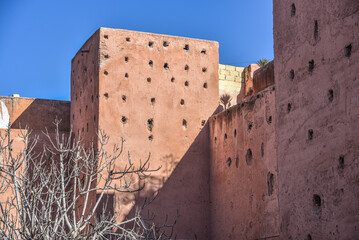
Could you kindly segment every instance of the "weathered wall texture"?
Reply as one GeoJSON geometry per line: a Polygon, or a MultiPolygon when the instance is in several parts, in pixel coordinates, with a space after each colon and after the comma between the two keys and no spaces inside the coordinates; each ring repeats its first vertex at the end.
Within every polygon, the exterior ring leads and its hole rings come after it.
{"type": "Polygon", "coordinates": [[[21,128],[23,129],[27,126],[31,130],[44,130],[46,128],[52,131],[55,127],[53,123],[56,118],[62,121],[60,127],[60,131],[70,131],[70,102],[66,101],[51,100],[30,98],[16,97],[0,97],[1,107],[0,112],[3,117],[5,112],[7,112],[9,117],[12,129],[17,129],[21,128]]]}
{"type": "Polygon", "coordinates": [[[276,96],[276,137],[278,146],[279,196],[281,224],[281,239],[358,239],[359,233],[359,101],[359,1],[346,0],[311,1],[307,0],[274,0],[274,37],[276,96]]]}
{"type": "MultiPolygon", "coordinates": [[[[191,169],[185,169],[186,175],[182,176],[182,185],[175,190],[178,195],[189,196],[195,200],[190,207],[187,198],[174,198],[166,209],[160,197],[152,204],[152,210],[169,214],[170,218],[174,218],[177,208],[181,216],[176,227],[179,237],[193,238],[196,234],[201,240],[208,237],[209,212],[202,212],[197,209],[208,209],[209,198],[208,179],[208,166],[204,168],[195,162],[203,162],[208,159],[207,154],[200,154],[204,143],[208,143],[208,138],[202,137],[195,140],[218,105],[218,43],[209,41],[114,29],[102,28],[91,37],[74,58],[72,73],[72,100],[78,96],[79,102],[74,101],[72,109],[76,129],[86,133],[86,124],[89,123],[89,129],[93,128],[89,121],[96,117],[98,128],[105,130],[110,137],[109,148],[121,142],[121,138],[125,139],[123,159],[116,164],[119,169],[127,157],[127,151],[131,154],[132,161],[139,163],[140,158],[144,162],[151,152],[151,168],[163,167],[152,175],[145,191],[139,194],[128,194],[121,198],[121,211],[125,215],[130,211],[136,199],[140,200],[163,187],[165,189],[166,182],[176,167],[176,172],[183,172],[181,165],[188,166],[189,162],[194,163],[191,169]],[[98,82],[98,88],[91,86],[91,79],[98,82]],[[99,56],[99,66],[96,70],[96,56],[99,56]],[[99,52],[96,54],[96,42],[99,42],[99,52]],[[96,104],[91,105],[92,95],[96,104]],[[83,51],[89,49],[87,56],[83,51]],[[81,109],[83,115],[78,118],[81,109]],[[79,79],[80,84],[75,83],[79,79]]],[[[159,221],[165,218],[164,214],[157,217],[159,221]]]]}
{"type": "Polygon", "coordinates": [[[274,118],[275,108],[274,87],[270,87],[263,91],[221,113],[211,117],[209,122],[210,126],[211,158],[210,170],[211,222],[211,239],[260,239],[277,237],[279,233],[279,223],[277,189],[277,170],[275,144],[274,118]]]}
{"type": "Polygon", "coordinates": [[[77,53],[72,60],[71,67],[71,122],[75,136],[83,139],[85,144],[95,140],[96,143],[96,134],[98,130],[99,108],[99,74],[99,34],[99,30],[91,36],[77,53]]]}
{"type": "Polygon", "coordinates": [[[219,64],[219,97],[223,94],[227,94],[231,95],[232,99],[230,103],[232,107],[234,104],[235,106],[238,93],[241,91],[243,85],[244,79],[243,72],[244,68],[242,67],[235,67],[235,66],[219,64]]]}
{"type": "MultiPolygon", "coordinates": [[[[32,152],[36,155],[42,152],[43,146],[47,140],[47,137],[42,133],[47,129],[51,137],[53,137],[55,128],[54,121],[56,118],[60,120],[59,128],[60,134],[67,134],[70,130],[70,102],[66,101],[49,100],[41,99],[13,97],[6,97],[0,96],[0,141],[4,139],[7,133],[7,129],[9,120],[11,124],[10,137],[12,141],[12,150],[11,155],[16,158],[19,154],[23,154],[24,146],[22,135],[29,133],[25,130],[26,126],[31,131],[30,140],[31,141],[37,136],[39,136],[37,144],[32,152]]],[[[5,202],[13,194],[10,188],[7,191],[0,194],[0,201],[5,202]]],[[[3,154],[0,157],[0,161],[3,161],[3,154]]]]}
{"type": "Polygon", "coordinates": [[[256,70],[253,75],[253,92],[256,93],[257,93],[270,86],[274,84],[274,61],[271,61],[264,66],[256,70]]]}

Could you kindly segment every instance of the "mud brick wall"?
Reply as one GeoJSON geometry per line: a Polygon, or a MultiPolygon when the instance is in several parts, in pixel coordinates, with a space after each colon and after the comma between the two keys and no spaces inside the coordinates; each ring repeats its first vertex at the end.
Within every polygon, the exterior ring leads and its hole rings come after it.
{"type": "Polygon", "coordinates": [[[87,138],[91,138],[98,128],[104,130],[110,137],[108,149],[121,142],[121,138],[125,139],[123,154],[116,167],[121,168],[130,152],[131,160],[138,164],[140,160],[145,161],[151,153],[151,168],[162,167],[159,171],[152,174],[144,190],[139,194],[125,194],[119,203],[123,218],[129,213],[135,204],[162,188],[168,193],[160,193],[155,202],[151,204],[151,210],[157,213],[156,220],[162,221],[168,213],[170,219],[175,217],[178,208],[181,217],[176,227],[177,237],[188,238],[198,237],[205,240],[208,236],[209,214],[208,210],[209,196],[209,188],[208,184],[209,168],[205,163],[209,159],[206,149],[208,131],[205,130],[207,120],[216,110],[218,106],[218,42],[106,28],[100,28],[85,44],[73,59],[72,68],[72,116],[75,128],[87,138]],[[181,178],[181,182],[168,180],[181,178]],[[185,167],[192,161],[192,167],[185,167]]]}
{"type": "Polygon", "coordinates": [[[210,171],[211,221],[211,239],[262,239],[278,237],[279,233],[279,223],[277,189],[278,184],[274,121],[275,121],[275,98],[274,87],[272,86],[233,107],[210,118],[210,133],[211,155],[210,171]]]}
{"type": "Polygon", "coordinates": [[[279,206],[281,226],[281,239],[357,239],[359,235],[359,136],[359,70],[359,2],[348,0],[311,1],[307,0],[274,0],[274,44],[276,91],[276,118],[275,123],[278,152],[279,206]]]}
{"type": "Polygon", "coordinates": [[[44,131],[46,128],[51,131],[55,129],[54,121],[56,118],[62,121],[61,122],[59,131],[70,131],[70,101],[64,101],[41,99],[32,98],[14,97],[0,97],[0,119],[2,128],[6,128],[7,123],[4,121],[10,121],[12,129],[23,129],[27,127],[31,130],[35,130],[44,131]]]}

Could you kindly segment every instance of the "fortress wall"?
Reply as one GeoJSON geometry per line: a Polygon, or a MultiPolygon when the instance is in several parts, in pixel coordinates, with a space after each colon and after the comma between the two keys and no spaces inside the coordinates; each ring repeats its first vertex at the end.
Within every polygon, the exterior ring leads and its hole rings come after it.
{"type": "Polygon", "coordinates": [[[243,73],[242,75],[244,68],[242,67],[235,67],[235,66],[219,64],[219,96],[220,96],[227,93],[227,94],[231,95],[232,99],[231,102],[231,106],[235,105],[238,93],[242,90],[244,80],[243,77],[243,73]]]}
{"type": "Polygon", "coordinates": [[[123,219],[131,210],[136,201],[140,203],[163,187],[156,200],[150,205],[150,210],[156,213],[156,221],[161,222],[169,215],[169,220],[174,220],[178,209],[181,216],[176,225],[177,238],[191,238],[208,239],[209,225],[209,166],[208,136],[206,126],[207,120],[216,110],[218,106],[218,42],[114,29],[100,28],[81,49],[90,49],[90,54],[82,55],[80,50],[73,61],[73,70],[72,77],[75,81],[71,94],[73,101],[72,114],[75,113],[75,129],[81,130],[86,122],[93,118],[86,115],[77,118],[80,106],[82,111],[87,103],[90,114],[98,115],[98,129],[103,129],[111,137],[106,150],[112,150],[113,144],[121,144],[121,138],[125,139],[123,153],[116,164],[117,169],[121,169],[127,161],[128,153],[135,164],[146,161],[150,153],[150,169],[162,168],[158,171],[153,173],[147,181],[145,190],[138,193],[120,194],[120,201],[117,205],[123,219]],[[92,52],[96,47],[98,43],[98,69],[96,65],[96,59],[92,52]],[[90,101],[92,93],[99,98],[97,103],[92,106],[90,101]],[[73,98],[82,91],[82,98],[78,95],[79,103],[73,98]],[[99,85],[91,85],[90,78],[99,85]],[[87,66],[87,72],[82,70],[87,66]]]}
{"type": "Polygon", "coordinates": [[[270,86],[274,84],[274,61],[271,61],[264,66],[256,70],[253,75],[253,92],[256,93],[257,93],[270,86]]]}
{"type": "Polygon", "coordinates": [[[210,176],[211,218],[211,239],[257,239],[274,238],[279,235],[278,192],[277,161],[275,147],[275,98],[274,85],[223,112],[210,118],[210,135],[211,153],[210,176]]]}
{"type": "Polygon", "coordinates": [[[75,55],[71,62],[71,122],[76,137],[81,137],[86,145],[91,141],[96,140],[98,128],[99,110],[99,96],[98,92],[99,86],[99,75],[98,77],[99,69],[99,29],[91,36],[75,55]]]}
{"type": "Polygon", "coordinates": [[[17,129],[21,128],[23,129],[27,126],[31,130],[45,130],[47,127],[50,131],[54,129],[54,125],[53,123],[56,117],[61,120],[60,131],[70,131],[70,102],[66,101],[51,100],[43,99],[28,98],[18,97],[0,97],[0,101],[5,104],[6,109],[0,109],[1,116],[0,121],[5,121],[4,116],[6,110],[11,124],[11,129],[17,129]]]}
{"type": "Polygon", "coordinates": [[[277,146],[278,146],[279,195],[281,226],[281,239],[356,239],[359,235],[359,177],[359,94],[359,2],[350,0],[311,1],[307,0],[274,0],[274,44],[276,91],[276,118],[275,122],[277,146]]]}

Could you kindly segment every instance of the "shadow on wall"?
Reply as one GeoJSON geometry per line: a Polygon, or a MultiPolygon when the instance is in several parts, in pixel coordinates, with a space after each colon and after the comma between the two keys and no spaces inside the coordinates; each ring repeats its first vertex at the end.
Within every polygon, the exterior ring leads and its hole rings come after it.
{"type": "MultiPolygon", "coordinates": [[[[155,217],[154,220],[157,224],[163,224],[166,220],[169,225],[175,220],[178,212],[179,217],[174,229],[173,238],[176,234],[179,239],[210,239],[210,213],[209,209],[210,205],[209,192],[210,149],[209,128],[209,123],[207,122],[202,129],[180,161],[157,195],[155,199],[145,210],[146,215],[143,217],[147,217],[147,213],[151,215],[153,213],[155,217]]],[[[141,204],[145,201],[145,197],[140,194],[136,200],[137,204],[141,204]]],[[[218,106],[216,110],[212,115],[215,115],[223,110],[223,106],[218,106]]],[[[133,208],[130,217],[135,213],[133,208]]],[[[158,179],[160,182],[162,179],[158,179]]]]}
{"type": "Polygon", "coordinates": [[[10,116],[10,120],[13,121],[11,125],[11,129],[18,129],[27,127],[31,130],[45,130],[46,127],[49,131],[53,131],[55,126],[53,123],[56,118],[60,119],[62,121],[59,127],[60,127],[59,131],[70,131],[70,102],[50,100],[40,99],[35,99],[25,108],[21,102],[22,98],[20,101],[15,103],[8,107],[10,116]],[[15,116],[18,115],[18,117],[15,116]]]}

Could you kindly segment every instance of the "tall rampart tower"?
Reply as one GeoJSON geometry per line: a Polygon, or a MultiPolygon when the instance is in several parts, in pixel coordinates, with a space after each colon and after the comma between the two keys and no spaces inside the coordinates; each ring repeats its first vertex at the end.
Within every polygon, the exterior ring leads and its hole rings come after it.
{"type": "MultiPolygon", "coordinates": [[[[114,144],[120,144],[122,137],[125,141],[123,158],[127,158],[128,151],[132,161],[146,160],[151,152],[151,168],[162,166],[160,170],[152,175],[147,185],[147,190],[151,192],[156,191],[163,186],[173,170],[182,159],[218,105],[218,43],[210,41],[106,28],[100,28],[83,46],[72,60],[71,89],[71,118],[75,134],[80,134],[87,142],[94,138],[99,129],[103,130],[111,137],[107,149],[112,150],[114,144]]],[[[132,195],[122,202],[122,211],[129,212],[136,196],[132,195]]],[[[198,161],[195,156],[191,161],[198,161]]],[[[117,162],[119,168],[122,162],[117,162]]],[[[197,151],[204,151],[201,147],[197,151]]]]}

